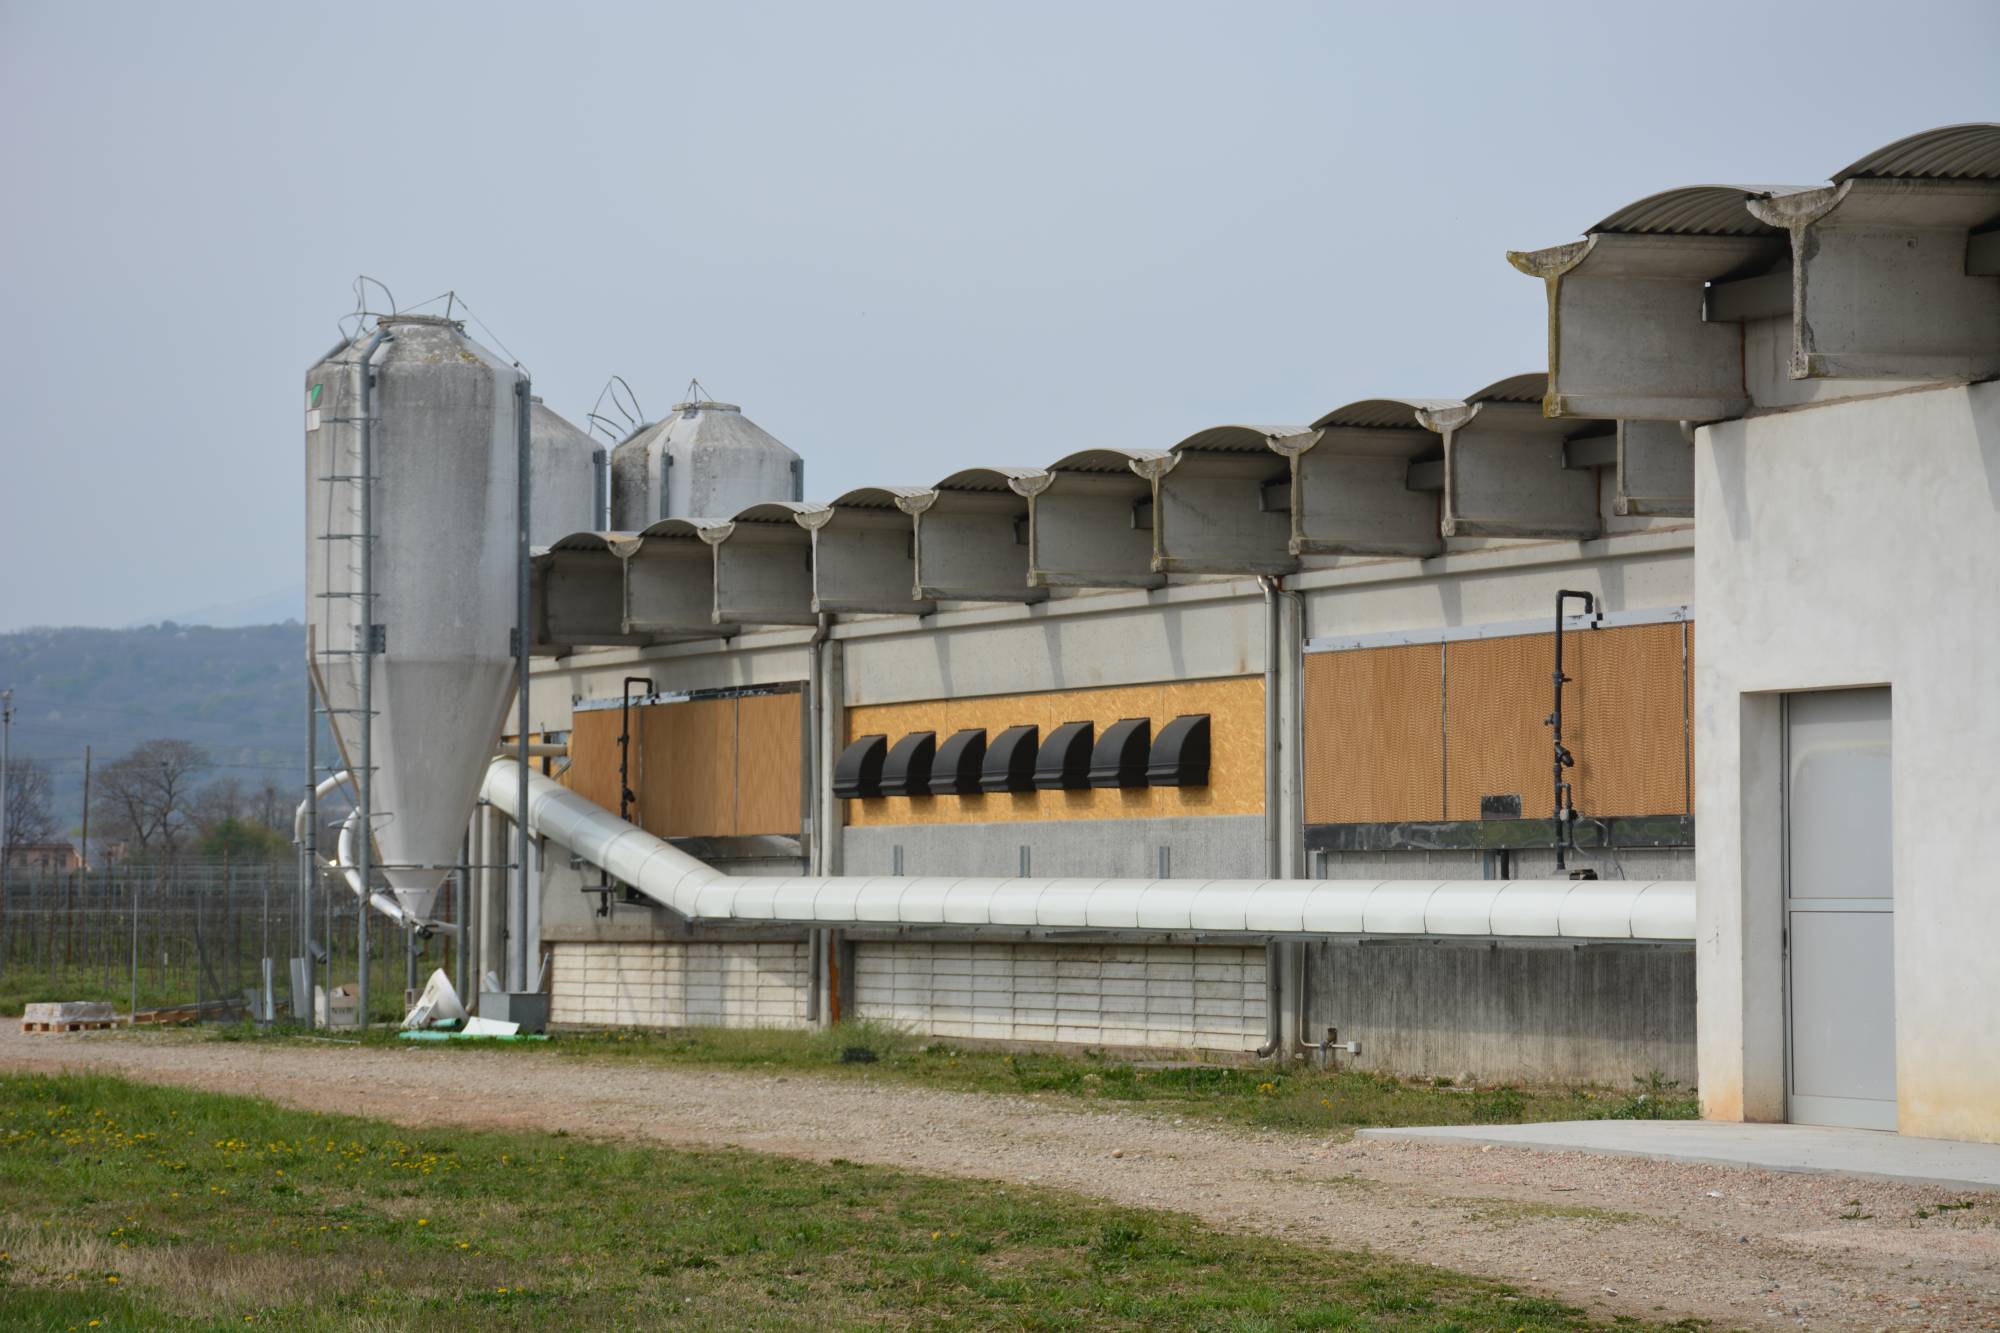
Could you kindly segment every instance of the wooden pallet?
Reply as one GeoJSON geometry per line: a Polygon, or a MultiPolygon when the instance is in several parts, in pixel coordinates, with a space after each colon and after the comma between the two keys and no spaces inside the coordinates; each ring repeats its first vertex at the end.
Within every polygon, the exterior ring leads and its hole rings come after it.
{"type": "Polygon", "coordinates": [[[110,1019],[106,1020],[75,1020],[60,1022],[39,1022],[23,1021],[21,1029],[24,1033],[62,1033],[84,1031],[106,1030],[119,1026],[121,1020],[110,1019]]]}

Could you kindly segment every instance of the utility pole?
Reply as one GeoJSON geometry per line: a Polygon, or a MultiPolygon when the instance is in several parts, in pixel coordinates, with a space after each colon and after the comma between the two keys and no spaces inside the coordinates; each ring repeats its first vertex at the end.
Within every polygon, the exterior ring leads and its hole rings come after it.
{"type": "Polygon", "coordinates": [[[90,794],[91,784],[92,752],[91,745],[86,745],[83,774],[83,790],[80,861],[87,881],[90,868],[89,853],[90,794]]]}
{"type": "Polygon", "coordinates": [[[9,866],[11,846],[8,813],[11,793],[9,768],[13,689],[0,690],[0,902],[4,902],[9,880],[9,866]]]}

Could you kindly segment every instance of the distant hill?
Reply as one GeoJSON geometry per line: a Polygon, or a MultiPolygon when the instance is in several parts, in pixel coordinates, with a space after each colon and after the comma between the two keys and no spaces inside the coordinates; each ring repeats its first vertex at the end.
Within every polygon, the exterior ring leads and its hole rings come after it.
{"type": "Polygon", "coordinates": [[[304,628],[297,622],[237,627],[186,626],[169,621],[133,629],[37,628],[0,634],[0,688],[14,689],[13,755],[38,757],[49,765],[55,780],[56,815],[69,828],[80,816],[82,757],[85,744],[93,746],[95,762],[109,762],[147,738],[183,739],[205,747],[217,765],[214,777],[236,776],[249,788],[272,776],[289,785],[303,782],[304,628]]]}

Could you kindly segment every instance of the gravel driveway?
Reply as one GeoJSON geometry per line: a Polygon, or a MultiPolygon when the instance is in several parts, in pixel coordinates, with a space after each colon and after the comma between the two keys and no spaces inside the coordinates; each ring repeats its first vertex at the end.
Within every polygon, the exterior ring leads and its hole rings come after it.
{"type": "Polygon", "coordinates": [[[1709,1318],[1724,1326],[2000,1330],[2000,1194],[1970,1196],[1936,1188],[1681,1163],[1420,1143],[1334,1143],[1064,1104],[1061,1100],[939,1092],[857,1081],[612,1064],[547,1050],[375,1049],[312,1041],[222,1043],[183,1034],[22,1035],[9,1021],[0,1035],[0,1070],[86,1069],[418,1124],[540,1129],[671,1144],[728,1146],[821,1160],[839,1158],[932,1173],[1040,1184],[1130,1205],[1181,1210],[1222,1226],[1332,1248],[1360,1248],[1505,1279],[1607,1314],[1709,1318]],[[1967,1198],[1978,1206],[1923,1216],[1938,1204],[1967,1198]]]}

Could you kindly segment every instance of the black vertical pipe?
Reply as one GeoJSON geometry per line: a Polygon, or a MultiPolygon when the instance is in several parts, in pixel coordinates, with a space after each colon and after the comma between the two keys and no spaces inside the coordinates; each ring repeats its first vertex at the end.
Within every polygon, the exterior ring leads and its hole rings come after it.
{"type": "Polygon", "coordinates": [[[1563,669],[1564,637],[1564,606],[1567,600],[1581,600],[1586,616],[1594,610],[1594,594],[1584,591],[1561,590],[1556,594],[1554,637],[1553,709],[1546,722],[1553,730],[1552,776],[1553,790],[1553,839],[1557,872],[1566,870],[1566,850],[1573,841],[1574,804],[1571,786],[1565,778],[1565,769],[1573,766],[1574,759],[1563,743],[1563,708],[1564,686],[1569,680],[1563,669]]]}

